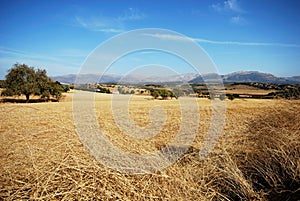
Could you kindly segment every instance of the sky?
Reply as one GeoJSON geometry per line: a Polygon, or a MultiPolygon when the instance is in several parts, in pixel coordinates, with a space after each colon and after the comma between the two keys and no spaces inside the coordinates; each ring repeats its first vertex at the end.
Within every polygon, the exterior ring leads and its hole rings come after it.
{"type": "MultiPolygon", "coordinates": [[[[0,79],[4,79],[8,69],[16,63],[24,63],[30,66],[47,70],[48,75],[52,76],[78,73],[84,63],[95,49],[107,41],[115,37],[136,29],[156,28],[173,31],[188,37],[200,46],[209,56],[220,74],[226,74],[238,71],[258,71],[273,74],[277,76],[295,76],[300,74],[300,1],[288,0],[186,0],[182,1],[174,0],[133,0],[129,1],[115,0],[90,1],[54,0],[49,1],[31,0],[0,0],[0,79]]],[[[180,73],[188,73],[193,71],[181,60],[173,55],[169,55],[163,52],[152,52],[129,54],[118,61],[111,69],[111,73],[121,74],[130,71],[138,66],[144,66],[156,64],[173,68],[180,73]]],[[[162,40],[175,39],[160,34],[154,35],[162,40]]]]}

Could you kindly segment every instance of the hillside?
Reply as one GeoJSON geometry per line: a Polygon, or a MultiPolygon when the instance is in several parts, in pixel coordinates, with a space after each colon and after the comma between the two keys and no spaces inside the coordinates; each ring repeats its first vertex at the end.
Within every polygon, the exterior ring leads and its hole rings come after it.
{"type": "Polygon", "coordinates": [[[114,82],[133,83],[151,83],[174,82],[179,82],[202,83],[205,81],[215,81],[221,77],[224,82],[258,82],[263,83],[286,84],[300,84],[300,76],[286,77],[277,77],[273,75],[268,73],[264,73],[256,71],[241,71],[224,75],[220,75],[213,73],[205,74],[201,76],[195,73],[190,73],[178,75],[155,76],[151,76],[135,74],[130,75],[123,77],[123,75],[111,74],[106,74],[102,77],[98,74],[84,74],[77,78],[76,74],[63,75],[59,76],[53,76],[52,79],[59,82],[68,84],[75,83],[104,83],[114,82]]]}
{"type": "MultiPolygon", "coordinates": [[[[300,84],[300,76],[290,77],[277,77],[273,75],[268,73],[264,73],[256,71],[239,71],[241,72],[236,72],[224,75],[221,75],[223,82],[257,82],[264,83],[283,84],[300,84]]],[[[203,82],[203,79],[207,81],[213,81],[217,76],[218,75],[212,76],[210,73],[209,75],[205,75],[196,77],[196,78],[191,80],[190,83],[196,83],[203,82]]]]}

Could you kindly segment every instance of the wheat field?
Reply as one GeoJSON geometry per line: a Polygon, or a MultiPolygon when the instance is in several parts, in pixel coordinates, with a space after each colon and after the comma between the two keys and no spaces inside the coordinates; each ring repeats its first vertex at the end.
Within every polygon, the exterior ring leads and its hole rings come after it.
{"type": "MultiPolygon", "coordinates": [[[[90,155],[77,135],[73,117],[72,92],[65,95],[62,101],[45,103],[0,103],[0,137],[1,141],[0,154],[0,200],[132,200],[299,200],[300,193],[300,101],[294,100],[278,100],[236,99],[232,101],[226,100],[226,120],[222,135],[217,144],[207,158],[200,160],[198,153],[209,127],[212,112],[210,99],[197,99],[200,115],[200,119],[196,136],[187,153],[168,167],[161,170],[145,174],[133,174],[116,170],[108,167],[90,155]]],[[[115,122],[112,112],[112,95],[104,94],[96,94],[95,99],[96,116],[99,126],[109,140],[117,147],[127,152],[142,154],[158,151],[170,143],[180,128],[181,114],[178,100],[154,100],[146,96],[132,96],[129,105],[129,116],[139,126],[147,126],[150,122],[149,113],[152,107],[160,105],[164,110],[166,115],[166,122],[159,133],[151,139],[136,139],[123,133],[115,122]]]]}

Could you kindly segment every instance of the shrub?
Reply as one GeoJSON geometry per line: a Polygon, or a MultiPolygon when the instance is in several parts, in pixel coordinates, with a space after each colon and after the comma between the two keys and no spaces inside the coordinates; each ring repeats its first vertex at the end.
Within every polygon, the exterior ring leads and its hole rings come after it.
{"type": "Polygon", "coordinates": [[[219,99],[223,101],[224,100],[226,99],[226,95],[224,94],[220,94],[219,97],[219,99]]]}

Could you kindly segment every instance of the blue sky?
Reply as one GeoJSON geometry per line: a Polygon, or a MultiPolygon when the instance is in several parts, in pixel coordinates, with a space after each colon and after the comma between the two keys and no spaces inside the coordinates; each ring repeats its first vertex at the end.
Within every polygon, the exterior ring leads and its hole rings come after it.
{"type": "MultiPolygon", "coordinates": [[[[183,1],[169,0],[162,1],[158,0],[106,1],[44,1],[22,0],[14,1],[0,0],[0,79],[3,79],[9,68],[16,62],[23,63],[39,68],[46,69],[50,76],[77,73],[88,55],[98,46],[108,39],[119,34],[136,29],[149,28],[156,28],[169,29],[194,39],[209,55],[216,65],[219,72],[225,74],[237,71],[252,70],[271,73],[277,76],[289,76],[300,75],[300,1],[286,0],[271,1],[267,0],[187,0],[183,1]]],[[[178,59],[172,59],[173,63],[164,58],[165,54],[157,55],[140,54],[134,61],[144,61],[139,63],[130,62],[133,58],[129,58],[127,62],[120,63],[113,73],[122,73],[136,65],[156,62],[165,65],[180,65],[178,59]]],[[[181,73],[189,72],[188,68],[183,67],[177,71],[181,73]]]]}

